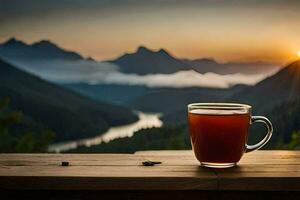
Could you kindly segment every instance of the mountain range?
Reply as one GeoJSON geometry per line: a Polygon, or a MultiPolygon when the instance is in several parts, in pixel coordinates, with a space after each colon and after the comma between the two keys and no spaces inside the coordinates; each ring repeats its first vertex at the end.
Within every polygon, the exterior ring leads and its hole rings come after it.
{"type": "Polygon", "coordinates": [[[27,44],[22,41],[18,40],[14,38],[12,38],[7,41],[1,44],[0,47],[0,56],[6,59],[11,60],[26,60],[30,59],[49,60],[59,60],[61,59],[66,60],[70,60],[74,61],[84,59],[82,56],[77,53],[60,48],[60,47],[48,40],[42,40],[31,44],[27,44]]]}
{"type": "MultiPolygon", "coordinates": [[[[90,147],[81,147],[72,151],[77,153],[106,152],[122,152],[127,153],[141,150],[166,149],[191,149],[186,121],[187,115],[186,102],[220,101],[225,102],[236,102],[247,103],[253,106],[253,115],[262,115],[268,117],[273,124],[274,130],[272,137],[264,149],[290,148],[291,144],[299,144],[296,133],[300,131],[300,60],[291,63],[274,75],[262,81],[254,86],[236,86],[234,91],[230,89],[215,91],[204,90],[202,91],[197,88],[193,91],[189,88],[185,90],[179,90],[173,91],[166,88],[162,90],[151,93],[139,98],[137,106],[141,106],[140,108],[152,110],[160,110],[165,112],[163,119],[165,123],[164,127],[156,129],[148,129],[140,131],[130,138],[123,138],[117,139],[109,143],[105,143],[90,147]],[[290,141],[293,137],[293,142],[290,141]]],[[[261,140],[266,130],[263,126],[255,125],[250,127],[248,139],[247,143],[254,144],[261,140]]]]}
{"type": "MultiPolygon", "coordinates": [[[[253,86],[237,85],[227,89],[203,88],[198,87],[182,88],[152,88],[140,86],[109,84],[95,84],[81,83],[56,85],[45,81],[36,76],[22,71],[7,63],[16,63],[16,67],[21,68],[25,65],[27,72],[34,68],[33,73],[46,69],[45,74],[49,74],[49,68],[55,71],[66,66],[57,64],[56,60],[66,61],[70,70],[67,72],[77,71],[81,73],[89,68],[88,64],[99,62],[90,59],[86,59],[77,53],[63,49],[49,41],[42,41],[31,44],[27,44],[14,38],[0,45],[0,56],[6,61],[0,61],[0,97],[11,96],[12,100],[12,108],[24,111],[27,121],[52,129],[58,133],[57,141],[72,139],[94,135],[114,125],[129,123],[135,121],[137,117],[127,108],[150,112],[162,112],[165,124],[173,125],[186,122],[186,105],[193,102],[238,102],[252,105],[254,114],[267,115],[275,124],[274,138],[279,141],[283,138],[285,142],[289,140],[291,131],[299,129],[299,120],[300,76],[300,61],[296,61],[282,68],[278,68],[271,64],[261,62],[249,63],[219,63],[212,59],[200,59],[192,60],[176,58],[163,49],[155,51],[140,46],[136,52],[124,55],[114,60],[109,61],[113,66],[117,65],[121,73],[145,75],[154,74],[169,74],[184,70],[193,70],[203,73],[211,72],[222,74],[242,73],[246,74],[263,73],[279,69],[278,72],[253,86]],[[112,106],[112,102],[123,106],[112,106]],[[75,67],[76,62],[80,64],[75,67]]],[[[100,66],[92,66],[96,70],[100,66]]]]}
{"type": "MultiPolygon", "coordinates": [[[[194,70],[200,73],[212,72],[218,74],[231,74],[238,73],[251,74],[268,73],[277,69],[278,69],[278,65],[264,62],[244,63],[231,62],[225,63],[219,63],[213,59],[202,58],[193,60],[176,58],[164,49],[156,51],[151,50],[141,45],[134,53],[127,53],[115,59],[108,61],[118,66],[120,71],[124,73],[144,75],[151,74],[169,74],[184,70],[194,70]]],[[[91,58],[85,58],[78,53],[63,49],[49,40],[43,40],[29,44],[23,42],[14,38],[13,37],[0,45],[0,57],[27,71],[35,73],[40,69],[43,70],[43,66],[49,67],[49,62],[52,63],[56,61],[65,61],[75,63],[78,61],[95,62],[95,60],[91,58]]],[[[83,64],[81,68],[86,68],[83,64]]]]}
{"type": "Polygon", "coordinates": [[[9,64],[1,60],[0,61],[0,99],[8,96],[11,100],[10,109],[23,112],[25,119],[24,123],[26,127],[40,127],[50,129],[56,132],[56,136],[55,141],[62,141],[88,137],[98,135],[112,126],[121,125],[131,123],[137,120],[137,116],[128,109],[121,106],[116,106],[99,101],[94,101],[88,98],[68,90],[62,87],[45,81],[35,76],[20,70],[9,64]]]}
{"type": "Polygon", "coordinates": [[[185,70],[189,70],[189,65],[185,63],[180,60],[175,58],[169,54],[166,50],[162,49],[156,51],[152,51],[143,46],[139,47],[135,53],[129,54],[127,53],[120,57],[110,62],[118,65],[120,67],[120,71],[126,73],[134,73],[142,75],[149,74],[159,73],[164,74],[174,73],[178,71],[185,70]]]}
{"type": "Polygon", "coordinates": [[[200,73],[204,73],[211,72],[218,74],[232,74],[237,73],[252,74],[267,73],[278,68],[278,66],[274,64],[262,62],[244,63],[233,62],[223,63],[219,63],[212,59],[204,58],[192,60],[188,59],[182,59],[176,58],[169,53],[163,49],[156,51],[151,50],[142,46],[138,47],[137,51],[129,54],[127,53],[116,59],[109,62],[116,64],[120,67],[120,71],[126,73],[133,73],[142,75],[151,74],[168,74],[177,72],[183,70],[194,70],[200,73]]]}
{"type": "Polygon", "coordinates": [[[254,109],[264,112],[269,110],[284,103],[290,102],[299,101],[300,97],[300,59],[291,63],[282,69],[274,75],[265,79],[254,86],[233,95],[230,99],[234,100],[238,100],[239,102],[248,103],[254,106],[254,109]]]}
{"type": "MultiPolygon", "coordinates": [[[[96,99],[102,99],[103,95],[107,99],[121,100],[123,96],[119,94],[118,90],[122,89],[122,94],[126,96],[126,100],[121,103],[132,108],[148,112],[162,112],[164,124],[168,126],[173,126],[177,124],[186,124],[187,113],[186,108],[187,104],[195,102],[226,102],[245,103],[252,106],[253,115],[263,115],[269,118],[272,122],[274,126],[274,134],[268,146],[272,148],[282,143],[285,144],[290,141],[292,132],[300,129],[300,59],[287,65],[273,75],[265,79],[253,86],[237,85],[228,89],[200,88],[152,88],[150,89],[133,86],[107,86],[99,85],[89,86],[85,84],[81,85],[71,84],[66,87],[78,92],[80,87],[82,93],[96,99]],[[105,93],[105,88],[109,88],[105,93]]],[[[254,143],[258,141],[260,136],[265,131],[254,126],[249,137],[250,141],[254,143]]]]}
{"type": "Polygon", "coordinates": [[[42,40],[31,44],[27,44],[19,40],[12,38],[7,41],[1,44],[0,45],[0,58],[5,61],[20,69],[35,75],[43,79],[51,82],[60,83],[68,81],[80,81],[87,78],[81,78],[84,77],[88,77],[92,74],[101,74],[106,73],[109,71],[115,71],[117,67],[111,64],[105,64],[98,62],[91,58],[85,58],[79,54],[75,52],[64,49],[55,44],[48,40],[42,40]]]}
{"type": "MultiPolygon", "coordinates": [[[[220,102],[218,101],[227,102],[234,102],[243,103],[247,104],[252,105],[254,114],[262,114],[271,112],[275,108],[288,103],[295,102],[299,102],[300,96],[300,61],[298,60],[288,65],[272,76],[265,79],[254,86],[237,86],[231,89],[234,92],[228,93],[231,90],[227,90],[226,95],[219,92],[217,94],[214,98],[210,98],[207,100],[203,100],[202,98],[198,98],[198,101],[192,101],[195,102],[220,102]]],[[[179,107],[179,102],[172,107],[172,100],[175,101],[179,99],[174,97],[169,99],[169,104],[170,110],[177,110],[176,117],[174,120],[174,114],[170,112],[165,113],[165,118],[166,122],[171,122],[178,121],[184,122],[186,118],[186,109],[182,106],[184,106],[186,102],[181,102],[181,110],[175,109],[179,107]]],[[[147,97],[148,102],[156,102],[161,99],[161,95],[153,95],[152,98],[149,94],[147,97]]],[[[143,99],[137,100],[136,105],[140,105],[142,109],[145,101],[142,97],[143,99]]],[[[155,109],[160,109],[159,106],[163,104],[155,104],[147,105],[148,107],[156,105],[155,109]]],[[[205,92],[202,97],[206,95],[205,92]]]]}

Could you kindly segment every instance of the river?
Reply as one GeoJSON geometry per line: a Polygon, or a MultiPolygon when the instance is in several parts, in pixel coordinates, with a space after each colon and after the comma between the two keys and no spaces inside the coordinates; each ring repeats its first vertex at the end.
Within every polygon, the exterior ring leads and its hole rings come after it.
{"type": "Polygon", "coordinates": [[[102,142],[106,142],[106,143],[112,140],[119,138],[128,137],[132,137],[136,131],[147,128],[160,127],[164,124],[163,123],[160,119],[161,114],[153,113],[149,113],[137,112],[139,119],[139,120],[131,124],[124,125],[112,127],[105,132],[100,135],[95,137],[70,141],[60,143],[56,143],[49,146],[48,151],[50,152],[54,152],[58,153],[64,151],[66,151],[78,148],[80,146],[84,146],[89,147],[95,145],[101,144],[102,142]]]}

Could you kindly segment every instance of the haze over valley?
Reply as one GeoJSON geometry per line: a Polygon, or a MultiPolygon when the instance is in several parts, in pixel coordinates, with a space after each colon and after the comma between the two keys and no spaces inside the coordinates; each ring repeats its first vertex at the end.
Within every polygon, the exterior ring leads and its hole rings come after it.
{"type": "MultiPolygon", "coordinates": [[[[204,1],[190,0],[185,1],[163,0],[143,1],[137,0],[93,1],[68,1],[0,0],[0,152],[131,152],[148,149],[190,149],[186,108],[188,104],[196,102],[234,102],[252,105],[252,114],[268,116],[274,126],[274,134],[266,149],[300,149],[300,36],[299,11],[300,3],[296,1],[256,1],[246,0],[238,3],[234,0],[214,1],[204,1]]],[[[260,126],[253,126],[250,131],[249,143],[257,142],[264,131],[260,126]]]]}
{"type": "Polygon", "coordinates": [[[7,61],[22,69],[32,73],[46,80],[59,83],[72,83],[103,84],[137,85],[151,87],[176,87],[174,88],[195,87],[228,88],[238,84],[253,85],[265,78],[273,74],[279,69],[278,65],[267,63],[231,63],[221,64],[211,59],[199,59],[195,61],[189,61],[172,57],[166,50],[160,50],[156,52],[140,46],[134,54],[126,54],[114,60],[104,62],[96,61],[90,58],[86,59],[77,53],[64,50],[48,40],[45,40],[28,45],[21,41],[12,38],[0,45],[0,56],[7,61]]]}

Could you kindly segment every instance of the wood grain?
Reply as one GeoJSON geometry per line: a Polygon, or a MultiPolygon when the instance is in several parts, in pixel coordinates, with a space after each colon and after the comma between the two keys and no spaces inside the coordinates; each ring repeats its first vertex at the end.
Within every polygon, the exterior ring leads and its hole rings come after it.
{"type": "Polygon", "coordinates": [[[164,190],[209,190],[232,191],[300,191],[300,151],[258,151],[245,154],[237,167],[226,169],[210,169],[199,166],[199,162],[196,160],[192,151],[141,151],[134,154],[0,154],[0,189],[56,190],[164,190]],[[162,165],[150,166],[148,167],[141,164],[144,160],[161,161],[162,165]],[[69,166],[65,167],[60,165],[63,160],[69,162],[69,166]]]}

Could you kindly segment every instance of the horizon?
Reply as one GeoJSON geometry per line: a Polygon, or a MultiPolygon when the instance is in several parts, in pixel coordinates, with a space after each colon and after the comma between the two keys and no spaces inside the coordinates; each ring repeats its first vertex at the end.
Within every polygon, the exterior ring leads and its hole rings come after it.
{"type": "MultiPolygon", "coordinates": [[[[163,47],[156,49],[152,49],[148,47],[143,45],[138,45],[132,52],[126,51],[122,53],[111,59],[112,60],[117,59],[127,54],[133,54],[138,52],[139,48],[144,48],[152,52],[156,52],[156,53],[162,50],[165,51],[171,56],[177,59],[184,60],[210,60],[220,64],[235,63],[246,63],[244,64],[251,63],[255,63],[276,64],[280,66],[280,67],[284,67],[286,65],[295,61],[300,60],[299,55],[293,60],[289,60],[283,63],[259,60],[249,61],[239,61],[231,60],[223,62],[220,61],[213,57],[200,57],[193,59],[194,58],[178,57],[174,56],[169,50],[163,47]]],[[[44,42],[48,42],[52,44],[65,51],[77,53],[85,59],[89,59],[89,58],[93,59],[98,62],[104,62],[111,61],[106,59],[102,60],[95,59],[95,58],[89,55],[82,55],[81,53],[71,49],[68,49],[57,43],[47,38],[43,38],[39,40],[35,41],[33,41],[29,43],[20,39],[16,37],[13,36],[5,40],[1,41],[0,40],[0,45],[2,45],[10,41],[14,40],[17,42],[21,42],[25,44],[26,45],[31,46],[37,43],[44,42]]],[[[298,54],[299,52],[295,53],[298,54]]]]}
{"type": "Polygon", "coordinates": [[[135,52],[138,46],[145,46],[152,50],[166,49],[173,57],[190,59],[211,58],[221,63],[230,62],[255,62],[260,61],[281,64],[297,59],[297,53],[300,49],[300,31],[299,20],[300,14],[297,10],[297,6],[300,6],[300,2],[294,1],[284,1],[278,0],[270,2],[249,1],[237,2],[233,0],[221,1],[176,1],[168,0],[151,2],[131,0],[110,2],[106,1],[75,1],[71,4],[66,1],[53,2],[49,1],[38,2],[31,0],[25,2],[17,0],[10,1],[0,0],[0,17],[4,20],[0,21],[0,43],[10,38],[14,37],[27,43],[42,40],[46,38],[65,49],[75,51],[86,57],[91,57],[97,60],[110,60],[127,53],[135,52]]]}
{"type": "MultiPolygon", "coordinates": [[[[84,57],[75,63],[71,60],[49,60],[39,61],[39,57],[31,58],[36,61],[34,62],[8,57],[6,59],[21,69],[36,75],[45,80],[56,83],[62,84],[82,82],[92,85],[97,84],[114,84],[144,86],[151,88],[167,87],[174,88],[200,87],[213,88],[229,88],[239,84],[246,85],[253,85],[276,73],[282,67],[269,63],[264,62],[256,63],[243,63],[248,65],[261,65],[270,66],[259,72],[257,71],[253,72],[247,71],[247,67],[245,67],[246,71],[242,72],[242,63],[233,62],[223,63],[219,63],[215,60],[210,58],[213,63],[214,61],[217,65],[228,64],[236,64],[240,66],[233,72],[224,73],[216,71],[208,71],[200,73],[197,69],[188,64],[190,67],[179,70],[176,70],[166,74],[162,71],[155,73],[144,74],[144,72],[133,71],[128,74],[119,69],[121,66],[116,63],[122,56],[110,61],[101,61],[91,62],[90,57],[84,57]]],[[[38,50],[46,52],[56,50],[54,49],[65,51],[64,53],[78,53],[69,49],[67,50],[53,41],[46,39],[28,43],[13,37],[3,43],[0,43],[0,47],[9,48],[8,53],[10,48],[22,50],[26,55],[27,50],[19,47],[25,46],[31,53],[31,47],[36,48],[36,45],[43,44],[43,49],[38,50]]],[[[169,54],[167,50],[163,49],[156,51],[149,49],[144,46],[139,46],[135,54],[142,56],[147,52],[150,57],[155,56],[159,58],[162,54],[165,60],[172,59],[172,55],[169,54]]],[[[186,66],[184,59],[176,58],[174,59],[186,66]]],[[[122,55],[126,56],[131,55],[125,52],[122,55]]],[[[205,62],[209,58],[201,58],[205,62]]],[[[80,58],[80,53],[76,58],[80,58]]]]}
{"type": "Polygon", "coordinates": [[[206,150],[211,152],[224,141],[231,142],[217,149],[212,161],[215,167],[228,167],[238,162],[239,158],[225,153],[232,153],[232,144],[237,147],[235,151],[243,154],[248,143],[250,151],[257,146],[268,143],[263,150],[300,150],[300,11],[300,0],[141,0],[42,0],[0,0],[0,153],[117,153],[130,154],[143,150],[183,150],[202,149],[189,137],[209,130],[190,130],[193,123],[188,115],[193,103],[214,104],[215,113],[197,113],[206,115],[197,124],[197,129],[202,129],[204,124],[212,127],[215,135],[221,137],[217,141],[210,140],[206,150]],[[229,109],[228,104],[248,105],[247,113],[235,112],[242,109],[233,106],[230,114],[221,111],[229,109]],[[256,121],[266,123],[266,128],[256,125],[248,127],[256,121]],[[242,121],[233,115],[248,114],[242,121]],[[240,135],[238,140],[244,144],[229,141],[240,135]],[[223,162],[218,151],[225,152],[223,162]],[[216,117],[222,118],[213,124],[216,117]],[[241,122],[243,127],[235,126],[241,122]],[[266,137],[261,136],[267,131],[266,137]],[[223,131],[223,126],[229,130],[223,131]]]}

